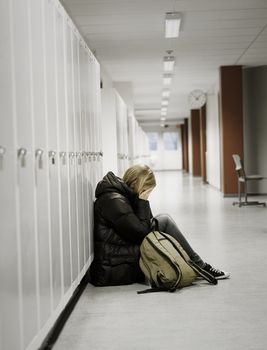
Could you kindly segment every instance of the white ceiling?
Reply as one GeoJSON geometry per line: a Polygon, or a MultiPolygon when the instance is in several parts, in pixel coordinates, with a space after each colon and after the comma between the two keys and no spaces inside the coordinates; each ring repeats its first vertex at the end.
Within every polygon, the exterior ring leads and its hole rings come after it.
{"type": "Polygon", "coordinates": [[[267,0],[62,0],[63,4],[83,35],[91,50],[95,52],[97,58],[114,82],[131,82],[133,87],[133,97],[136,117],[140,122],[156,120],[158,124],[160,117],[163,65],[163,57],[168,49],[172,49],[176,61],[167,118],[170,123],[189,116],[188,95],[193,89],[201,89],[207,93],[218,79],[218,68],[223,65],[232,65],[236,64],[254,66],[267,64],[267,0]],[[165,12],[180,11],[182,15],[181,33],[178,39],[164,39],[164,24],[165,12]]]}

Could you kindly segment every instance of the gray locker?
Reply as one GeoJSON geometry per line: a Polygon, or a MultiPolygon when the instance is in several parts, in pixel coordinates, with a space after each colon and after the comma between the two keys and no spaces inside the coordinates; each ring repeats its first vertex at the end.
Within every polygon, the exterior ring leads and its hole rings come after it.
{"type": "Polygon", "coordinates": [[[61,201],[61,216],[62,248],[63,270],[63,278],[64,292],[67,291],[71,284],[71,273],[70,250],[70,237],[69,214],[69,185],[68,178],[67,155],[67,130],[66,123],[67,125],[66,110],[66,100],[65,89],[66,85],[65,72],[65,60],[64,43],[65,39],[64,32],[64,26],[65,24],[63,16],[61,12],[61,7],[56,8],[55,21],[56,27],[56,66],[57,76],[56,74],[57,82],[57,102],[58,124],[58,131],[59,157],[60,179],[61,201]]]}
{"type": "Polygon", "coordinates": [[[74,100],[74,82],[73,77],[74,73],[73,58],[73,39],[74,35],[73,33],[73,29],[69,21],[66,30],[66,54],[67,76],[67,98],[68,106],[67,110],[68,122],[68,134],[69,156],[69,171],[70,213],[70,227],[71,235],[70,239],[71,243],[71,257],[72,271],[71,269],[72,283],[78,275],[78,258],[77,229],[76,188],[76,174],[75,170],[76,164],[76,159],[75,155],[76,153],[74,140],[75,138],[75,122],[74,113],[75,109],[74,100]]]}
{"type": "Polygon", "coordinates": [[[12,46],[10,28],[10,21],[9,2],[3,0],[0,4],[1,57],[0,76],[0,103],[1,107],[0,122],[0,205],[0,215],[1,230],[0,239],[0,265],[1,297],[0,304],[1,310],[0,321],[1,325],[0,344],[0,349],[19,349],[21,341],[21,329],[20,297],[19,272],[17,268],[20,261],[18,251],[17,222],[16,187],[17,180],[15,170],[17,159],[15,150],[16,140],[13,132],[15,125],[14,116],[12,72],[12,46]]]}
{"type": "Polygon", "coordinates": [[[46,76],[45,67],[44,32],[43,19],[43,9],[41,1],[30,0],[30,12],[32,15],[30,18],[30,25],[31,29],[30,34],[31,42],[32,84],[32,104],[34,119],[34,139],[35,141],[34,156],[36,196],[36,206],[37,236],[38,242],[37,246],[38,254],[38,279],[40,318],[40,326],[43,326],[51,314],[52,308],[51,287],[51,276],[50,272],[51,264],[50,256],[51,242],[49,219],[49,205],[48,190],[49,186],[48,177],[48,163],[47,132],[46,109],[45,80],[46,76]]]}
{"type": "Polygon", "coordinates": [[[1,313],[0,347],[4,349],[38,349],[47,332],[66,304],[71,293],[77,286],[93,257],[92,231],[93,219],[93,203],[95,184],[102,177],[101,166],[101,158],[94,155],[101,150],[100,123],[99,65],[86,45],[69,17],[58,0],[13,0],[0,2],[1,52],[1,92],[0,96],[2,111],[0,118],[0,209],[1,226],[0,247],[1,313]]]}
{"type": "Polygon", "coordinates": [[[60,222],[59,171],[59,162],[57,132],[58,132],[57,121],[57,109],[56,86],[56,60],[55,39],[56,35],[55,28],[55,10],[52,1],[45,1],[45,46],[46,52],[45,56],[46,62],[46,83],[47,105],[48,138],[49,173],[50,211],[51,243],[52,271],[53,301],[53,309],[55,309],[59,303],[62,293],[61,249],[60,234],[60,222]]]}
{"type": "Polygon", "coordinates": [[[35,218],[35,197],[33,184],[34,180],[33,129],[32,116],[33,118],[32,106],[31,65],[29,34],[29,21],[28,2],[25,0],[14,0],[13,5],[13,36],[14,58],[14,74],[16,103],[15,104],[17,144],[18,145],[17,166],[17,177],[19,209],[19,227],[21,266],[22,312],[23,310],[23,343],[25,348],[37,332],[38,327],[37,283],[36,278],[37,269],[36,260],[37,253],[36,251],[35,218]]]}

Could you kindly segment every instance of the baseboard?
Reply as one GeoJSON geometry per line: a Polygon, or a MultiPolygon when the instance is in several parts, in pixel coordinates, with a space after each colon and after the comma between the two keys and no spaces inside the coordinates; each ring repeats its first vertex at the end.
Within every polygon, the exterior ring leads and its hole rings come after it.
{"type": "Polygon", "coordinates": [[[86,286],[88,282],[88,273],[85,273],[85,274],[80,283],[77,287],[73,293],[73,294],[69,301],[64,308],[57,319],[54,325],[48,334],[39,348],[39,350],[47,350],[52,349],[53,346],[57,340],[68,319],[76,305],[86,286]]]}

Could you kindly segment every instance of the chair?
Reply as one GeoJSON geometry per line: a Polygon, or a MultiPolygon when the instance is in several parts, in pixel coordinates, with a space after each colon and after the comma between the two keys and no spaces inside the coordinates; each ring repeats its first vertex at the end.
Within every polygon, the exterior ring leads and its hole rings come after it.
{"type": "Polygon", "coordinates": [[[243,163],[239,155],[237,154],[233,154],[232,156],[235,164],[235,168],[237,176],[238,182],[238,197],[239,201],[237,202],[233,202],[233,206],[234,205],[238,204],[240,208],[241,206],[254,205],[261,205],[265,207],[266,207],[266,203],[265,202],[253,201],[248,201],[247,196],[247,181],[255,180],[258,181],[264,179],[262,178],[265,178],[260,175],[246,175],[243,165],[243,163]],[[242,201],[242,182],[244,185],[244,201],[242,201]]]}

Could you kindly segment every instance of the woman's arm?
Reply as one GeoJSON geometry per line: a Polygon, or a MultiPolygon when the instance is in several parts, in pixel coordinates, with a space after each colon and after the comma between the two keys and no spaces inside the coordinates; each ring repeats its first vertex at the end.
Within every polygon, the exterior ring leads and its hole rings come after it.
{"type": "Polygon", "coordinates": [[[144,238],[151,230],[151,220],[152,216],[149,201],[138,198],[136,199],[135,208],[133,209],[130,203],[126,198],[119,195],[115,193],[112,196],[109,192],[109,196],[104,196],[100,199],[101,203],[98,203],[98,210],[100,210],[101,214],[110,224],[118,234],[126,240],[136,244],[140,244],[144,238]]]}

